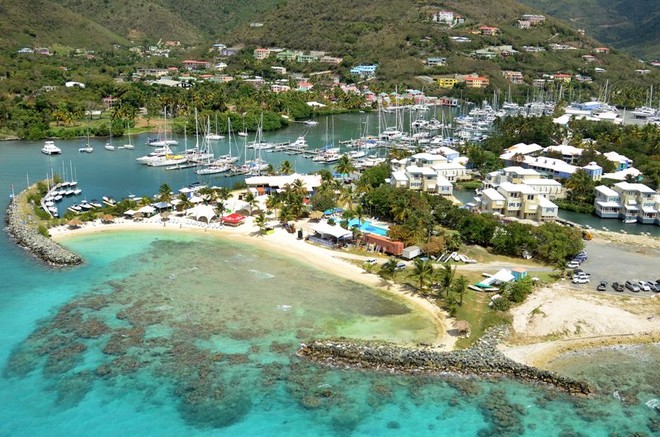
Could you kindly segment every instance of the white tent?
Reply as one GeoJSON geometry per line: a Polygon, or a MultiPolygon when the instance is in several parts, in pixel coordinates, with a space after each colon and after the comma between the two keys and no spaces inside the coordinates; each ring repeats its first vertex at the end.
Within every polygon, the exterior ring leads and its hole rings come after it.
{"type": "Polygon", "coordinates": [[[352,231],[344,229],[340,226],[332,226],[326,223],[322,222],[320,223],[314,224],[311,228],[313,231],[319,234],[323,237],[330,236],[336,239],[349,238],[353,236],[352,231]]]}
{"type": "Polygon", "coordinates": [[[211,219],[217,215],[213,207],[209,205],[203,205],[201,204],[187,210],[186,213],[187,216],[193,216],[197,221],[201,218],[205,218],[208,223],[211,219]]]}
{"type": "Polygon", "coordinates": [[[190,197],[189,200],[191,203],[199,203],[205,200],[201,197],[196,195],[194,195],[190,197]]]}
{"type": "Polygon", "coordinates": [[[147,215],[149,216],[154,214],[156,210],[157,209],[152,206],[148,205],[146,205],[137,210],[137,212],[143,214],[143,215],[147,215]]]}

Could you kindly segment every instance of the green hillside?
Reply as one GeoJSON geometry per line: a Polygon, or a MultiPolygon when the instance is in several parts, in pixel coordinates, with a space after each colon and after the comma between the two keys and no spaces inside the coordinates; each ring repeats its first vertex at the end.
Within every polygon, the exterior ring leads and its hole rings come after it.
{"type": "Polygon", "coordinates": [[[519,0],[523,3],[543,10],[556,17],[562,18],[570,22],[577,28],[583,28],[597,39],[616,48],[624,49],[638,56],[642,56],[648,59],[660,59],[660,3],[656,0],[519,0]]]}

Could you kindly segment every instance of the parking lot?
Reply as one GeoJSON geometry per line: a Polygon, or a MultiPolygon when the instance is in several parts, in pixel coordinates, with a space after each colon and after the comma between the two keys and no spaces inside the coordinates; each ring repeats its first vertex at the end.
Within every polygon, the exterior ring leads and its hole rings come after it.
{"type": "Polygon", "coordinates": [[[597,241],[588,241],[585,246],[589,258],[579,267],[586,272],[591,274],[590,283],[581,285],[569,283],[574,289],[589,289],[595,291],[600,281],[604,280],[608,282],[606,293],[642,296],[656,295],[656,293],[643,291],[636,293],[626,289],[622,292],[615,292],[610,285],[614,282],[625,283],[626,280],[634,280],[655,281],[660,278],[660,250],[645,247],[637,251],[635,246],[614,244],[610,242],[597,241]]]}

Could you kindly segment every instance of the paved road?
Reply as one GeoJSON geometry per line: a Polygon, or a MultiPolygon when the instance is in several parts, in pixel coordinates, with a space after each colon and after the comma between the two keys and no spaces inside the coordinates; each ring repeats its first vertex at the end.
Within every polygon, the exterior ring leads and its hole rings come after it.
{"type": "Polygon", "coordinates": [[[625,283],[626,280],[643,280],[648,281],[660,279],[660,249],[643,248],[638,252],[636,246],[615,244],[610,242],[590,241],[585,244],[589,259],[580,266],[586,272],[591,273],[591,280],[590,284],[579,285],[571,284],[572,288],[595,290],[600,280],[608,281],[608,293],[622,294],[640,296],[648,296],[656,293],[650,292],[644,292],[634,293],[626,289],[623,293],[617,293],[610,287],[613,282],[625,283]]]}

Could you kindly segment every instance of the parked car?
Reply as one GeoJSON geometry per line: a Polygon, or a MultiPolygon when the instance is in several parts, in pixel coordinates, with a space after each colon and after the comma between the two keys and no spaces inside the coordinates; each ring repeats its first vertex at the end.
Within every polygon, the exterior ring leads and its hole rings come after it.
{"type": "Polygon", "coordinates": [[[657,284],[652,281],[646,281],[647,285],[650,287],[651,291],[656,292],[660,292],[660,285],[657,284]]]}
{"type": "Polygon", "coordinates": [[[400,270],[405,269],[406,265],[406,263],[402,261],[399,261],[396,266],[396,270],[400,270]]]}
{"type": "Polygon", "coordinates": [[[625,288],[633,292],[639,292],[640,290],[640,289],[636,282],[635,282],[628,280],[625,284],[625,288]]]}
{"type": "Polygon", "coordinates": [[[364,261],[365,264],[374,265],[378,262],[377,261],[375,258],[369,258],[364,261]]]}
{"type": "Polygon", "coordinates": [[[613,284],[612,282],[612,287],[615,291],[619,292],[623,292],[624,290],[624,285],[618,282],[614,282],[613,284]]]}
{"type": "Polygon", "coordinates": [[[580,263],[576,261],[572,260],[573,261],[568,262],[566,266],[569,269],[575,269],[579,267],[580,265],[580,263]]]}
{"type": "Polygon", "coordinates": [[[597,287],[597,291],[606,291],[608,283],[606,282],[608,281],[600,281],[597,287]]]}
{"type": "Polygon", "coordinates": [[[590,278],[588,276],[584,275],[577,275],[572,278],[572,282],[575,284],[586,284],[590,282],[590,278]]]}
{"type": "Polygon", "coordinates": [[[638,280],[637,283],[641,291],[651,291],[651,289],[648,284],[644,281],[638,280]]]}

